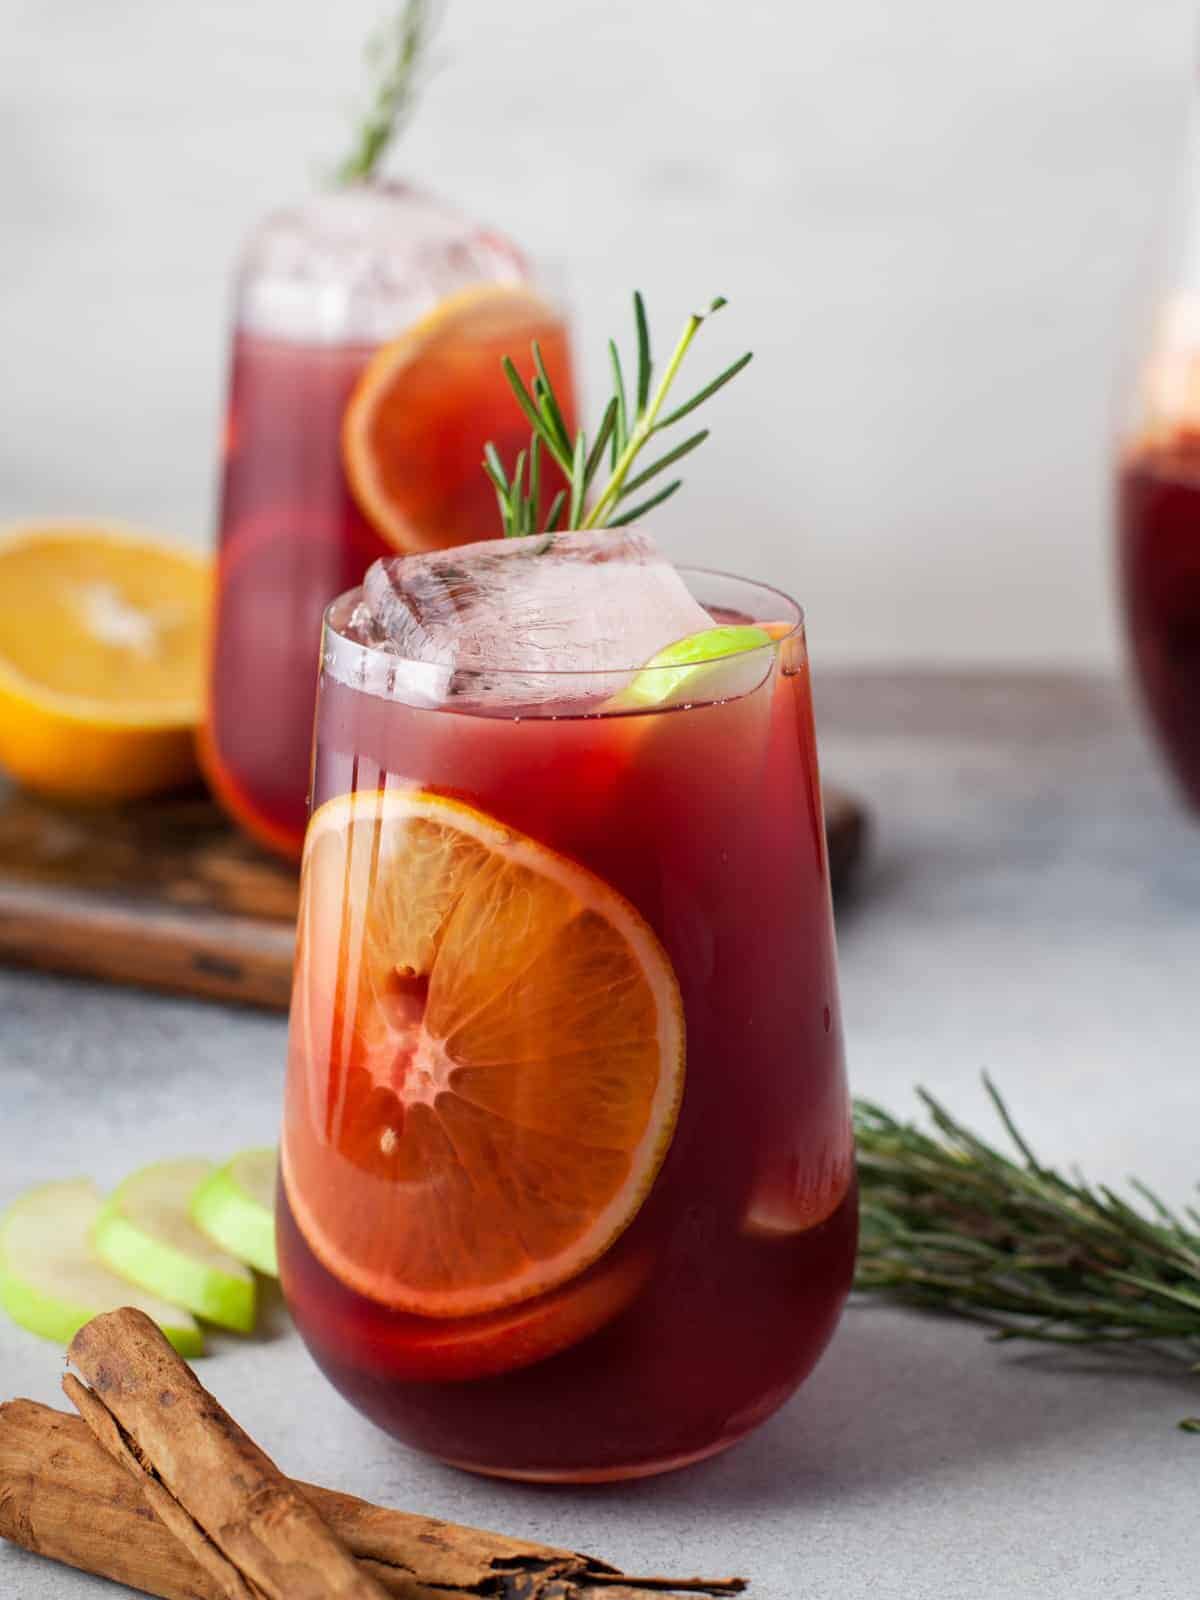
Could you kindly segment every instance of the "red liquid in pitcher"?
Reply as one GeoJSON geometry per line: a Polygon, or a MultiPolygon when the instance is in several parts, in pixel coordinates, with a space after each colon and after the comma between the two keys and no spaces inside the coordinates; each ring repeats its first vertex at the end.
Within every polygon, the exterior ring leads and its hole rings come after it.
{"type": "MultiPolygon", "coordinates": [[[[304,344],[240,331],[235,338],[225,445],[217,585],[208,710],[200,748],[206,778],[226,810],[260,842],[284,855],[299,856],[306,821],[319,643],[323,611],[333,598],[359,582],[368,564],[391,551],[362,513],[347,480],[340,446],[345,407],[376,346],[304,344]]],[[[501,373],[501,358],[510,352],[524,368],[531,339],[538,339],[560,394],[571,392],[564,326],[553,323],[498,331],[494,337],[443,345],[415,371],[407,396],[414,515],[436,500],[439,524],[454,528],[453,544],[493,537],[498,525],[494,492],[481,467],[483,445],[493,439],[506,460],[527,442],[528,427],[501,373]]],[[[546,470],[546,501],[558,486],[546,470]]]]}
{"type": "Polygon", "coordinates": [[[360,513],[345,479],[338,443],[345,405],[371,351],[363,347],[302,345],[241,333],[235,340],[226,440],[209,709],[201,746],[207,778],[226,809],[259,841],[285,854],[299,854],[305,828],[321,619],[331,597],[356,584],[371,561],[390,552],[360,513]]]}
{"type": "MultiPolygon", "coordinates": [[[[618,716],[511,717],[413,709],[324,678],[319,705],[315,800],[411,784],[458,800],[576,862],[628,899],[655,932],[673,967],[686,1021],[686,1078],[677,1122],[663,1165],[634,1220],[592,1266],[548,1293],[472,1317],[427,1317],[396,1310],[348,1286],[317,1257],[297,1223],[317,1197],[286,1189],[337,1153],[322,1149],[319,1104],[344,1081],[338,1042],[319,1052],[296,1020],[301,994],[293,1000],[278,1237],[283,1287],[300,1330],[320,1366],[348,1399],[403,1441],[453,1463],[504,1476],[580,1480],[636,1476],[698,1459],[734,1442],[777,1408],[812,1369],[832,1333],[851,1284],[857,1225],[828,881],[806,665],[798,638],[755,691],[724,703],[618,716]]],[[[388,1229],[387,1192],[362,1188],[375,1228],[388,1229]]],[[[342,934],[340,962],[354,963],[353,935],[342,934]]]]}
{"type": "Polygon", "coordinates": [[[1125,458],[1119,481],[1120,558],[1126,619],[1141,693],[1161,747],[1176,778],[1192,804],[1200,808],[1200,434],[1181,429],[1169,440],[1136,448],[1125,458]]]}

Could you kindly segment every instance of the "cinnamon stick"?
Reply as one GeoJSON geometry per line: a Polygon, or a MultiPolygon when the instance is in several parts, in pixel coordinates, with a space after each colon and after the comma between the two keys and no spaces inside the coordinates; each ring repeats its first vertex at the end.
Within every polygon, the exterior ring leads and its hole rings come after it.
{"type": "Polygon", "coordinates": [[[101,1445],[136,1479],[153,1510],[229,1600],[379,1600],[387,1593],[371,1574],[353,1561],[347,1549],[271,1460],[204,1389],[149,1316],[127,1307],[94,1318],[74,1336],[67,1357],[90,1383],[90,1391],[69,1376],[63,1384],[101,1445]]]}
{"type": "MultiPolygon", "coordinates": [[[[27,1399],[0,1404],[0,1536],[46,1557],[168,1600],[224,1600],[221,1590],[150,1510],[135,1477],[109,1458],[80,1418],[27,1399]]],[[[498,1600],[550,1600],[550,1596],[594,1600],[661,1600],[661,1590],[711,1595],[739,1594],[741,1579],[631,1578],[589,1556],[379,1506],[350,1495],[293,1480],[301,1494],[396,1600],[446,1600],[463,1595],[495,1594],[498,1600]]]]}
{"type": "Polygon", "coordinates": [[[76,1406],[85,1428],[89,1429],[93,1439],[132,1480],[132,1488],[156,1516],[159,1524],[210,1580],[213,1594],[220,1600],[258,1600],[259,1591],[251,1588],[234,1565],[208,1537],[150,1471],[144,1471],[139,1454],[126,1440],[112,1416],[90,1390],[69,1374],[64,1377],[63,1388],[76,1406]]]}
{"type": "MultiPolygon", "coordinates": [[[[222,1591],[150,1510],[137,1480],[106,1454],[81,1419],[25,1399],[0,1404],[0,1536],[46,1557],[169,1600],[223,1600],[222,1591]]],[[[718,1595],[737,1594],[744,1586],[742,1581],[629,1577],[587,1556],[410,1513],[383,1508],[357,1498],[294,1480],[295,1486],[389,1594],[400,1600],[456,1600],[462,1596],[490,1595],[500,1600],[567,1600],[661,1600],[662,1590],[718,1595]]]]}
{"type": "MultiPolygon", "coordinates": [[[[205,1408],[190,1415],[189,1430],[237,1428],[166,1343],[156,1338],[150,1348],[171,1381],[150,1394],[151,1426],[137,1436],[106,1408],[99,1394],[69,1380],[104,1444],[80,1420],[23,1399],[0,1405],[0,1535],[46,1556],[170,1600],[227,1600],[229,1574],[211,1559],[223,1555],[255,1600],[263,1593],[220,1545],[203,1533],[193,1506],[175,1498],[157,1469],[158,1433],[179,1429],[178,1402],[154,1404],[175,1391],[181,1370],[205,1408]],[[151,1508],[165,1496],[185,1533],[182,1542],[151,1508]]],[[[590,1557],[376,1506],[334,1491],[296,1482],[290,1485],[377,1588],[399,1600],[448,1600],[481,1595],[512,1600],[655,1600],[665,1591],[730,1595],[744,1587],[742,1580],[632,1578],[590,1557]]],[[[129,1323],[105,1318],[104,1340],[116,1346],[114,1370],[139,1358],[140,1344],[128,1345],[129,1323]]],[[[176,1432],[175,1453],[187,1449],[176,1432]]]]}

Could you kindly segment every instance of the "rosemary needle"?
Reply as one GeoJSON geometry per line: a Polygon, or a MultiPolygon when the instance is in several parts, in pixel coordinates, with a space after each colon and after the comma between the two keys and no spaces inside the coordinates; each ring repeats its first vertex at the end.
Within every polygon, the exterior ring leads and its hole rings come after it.
{"type": "MultiPolygon", "coordinates": [[[[997,1337],[1057,1344],[1149,1349],[1183,1359],[1200,1373],[1200,1214],[1192,1205],[1173,1211],[1143,1183],[1131,1180],[1132,1199],[1040,1163],[994,1084],[985,1076],[983,1083],[1014,1153],[998,1150],[956,1119],[930,1093],[918,1091],[933,1130],[898,1120],[868,1100],[855,1105],[862,1226],[857,1288],[919,1306],[989,1323],[997,1337]]],[[[1200,1433],[1200,1419],[1190,1418],[1180,1425],[1200,1433]]]]}
{"type": "MultiPolygon", "coordinates": [[[[664,407],[688,351],[703,322],[727,303],[718,296],[704,312],[690,316],[656,383],[649,325],[643,296],[634,292],[636,362],[632,414],[619,349],[614,341],[607,342],[613,390],[591,443],[582,429],[572,439],[565,424],[563,407],[554,389],[537,344],[533,344],[534,376],[527,386],[510,356],[504,359],[503,370],[531,429],[531,449],[537,443],[559,468],[567,485],[542,524],[544,532],[624,526],[665,501],[682,486],[677,478],[633,502],[631,498],[704,442],[710,434],[707,427],[692,434],[634,473],[634,467],[650,442],[700,406],[741,371],[752,358],[747,352],[681,404],[664,414],[664,407]],[[608,477],[599,483],[600,468],[608,456],[608,477]],[[594,481],[599,487],[588,505],[594,481]]],[[[484,467],[495,488],[505,536],[517,537],[537,530],[540,488],[532,483],[522,489],[516,466],[510,475],[492,444],[485,447],[484,467]]]]}
{"type": "Polygon", "coordinates": [[[418,70],[426,55],[434,24],[432,0],[404,0],[397,16],[379,28],[368,41],[366,56],[372,79],[370,99],[355,136],[353,147],[334,172],[333,181],[340,185],[366,181],[374,175],[412,109],[417,90],[418,70]]]}

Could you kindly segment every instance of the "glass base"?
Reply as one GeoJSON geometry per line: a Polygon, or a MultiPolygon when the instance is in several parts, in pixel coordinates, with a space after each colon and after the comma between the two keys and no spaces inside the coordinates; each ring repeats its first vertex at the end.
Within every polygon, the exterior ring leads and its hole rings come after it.
{"type": "Polygon", "coordinates": [[[503,1480],[553,1484],[596,1484],[626,1482],[665,1474],[691,1466],[723,1452],[740,1442],[745,1435],[740,1434],[699,1450],[646,1462],[595,1469],[552,1469],[546,1470],[508,1469],[443,1458],[446,1465],[477,1475],[503,1480]]]}

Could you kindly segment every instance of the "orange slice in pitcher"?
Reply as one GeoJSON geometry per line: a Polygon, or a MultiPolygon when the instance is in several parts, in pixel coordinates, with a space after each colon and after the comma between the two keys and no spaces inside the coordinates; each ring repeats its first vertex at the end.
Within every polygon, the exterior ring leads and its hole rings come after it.
{"type": "Polygon", "coordinates": [[[392,790],[339,797],[323,806],[311,823],[305,849],[292,1066],[281,1160],[289,1202],[310,1249],[341,1282],[383,1305],[429,1317],[466,1317],[530,1299],[572,1279],[608,1250],[643,1204],[671,1141],[683,1089],[684,1045],[681,1001],[669,959],[652,931],[628,902],[586,869],[467,805],[427,791],[392,790]]]}
{"type": "MultiPolygon", "coordinates": [[[[496,536],[498,525],[494,491],[482,468],[483,447],[491,439],[509,463],[528,445],[529,425],[514,399],[500,362],[508,354],[525,370],[532,339],[539,341],[551,380],[560,396],[571,392],[565,331],[553,311],[526,286],[482,283],[449,298],[374,355],[359,380],[345,412],[342,436],[343,460],[349,484],[363,513],[384,539],[402,551],[430,550],[496,536]]],[[[546,507],[560,479],[553,463],[542,464],[546,507]]]]}

